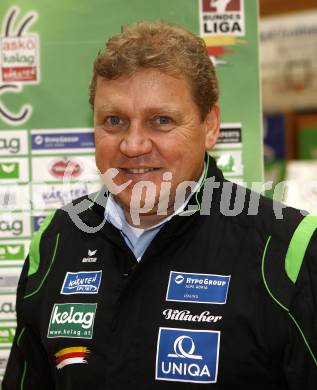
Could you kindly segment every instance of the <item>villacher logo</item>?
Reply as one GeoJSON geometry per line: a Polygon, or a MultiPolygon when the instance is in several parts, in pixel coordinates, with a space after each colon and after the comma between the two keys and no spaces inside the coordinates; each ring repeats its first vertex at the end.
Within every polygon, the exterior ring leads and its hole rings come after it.
{"type": "Polygon", "coordinates": [[[220,335],[220,331],[206,331],[182,329],[170,328],[160,328],[159,333],[157,346],[156,369],[156,380],[175,381],[181,382],[202,383],[217,383],[218,363],[219,355],[220,335]]]}

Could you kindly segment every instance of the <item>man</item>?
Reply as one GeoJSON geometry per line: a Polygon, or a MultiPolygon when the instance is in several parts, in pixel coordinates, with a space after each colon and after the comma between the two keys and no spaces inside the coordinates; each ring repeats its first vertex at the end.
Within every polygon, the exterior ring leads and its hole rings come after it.
{"type": "Polygon", "coordinates": [[[292,389],[317,389],[316,245],[315,232],[316,219],[289,208],[282,210],[283,219],[276,219],[276,204],[226,181],[206,151],[214,146],[219,132],[218,88],[215,73],[202,40],[181,28],[164,23],[143,22],[126,27],[122,33],[110,39],[105,50],[98,54],[94,67],[90,99],[94,112],[97,165],[111,194],[107,197],[105,189],[89,199],[82,199],[49,217],[34,238],[19,282],[17,303],[18,327],[4,382],[4,390],[23,389],[197,389],[204,385],[214,389],[292,389]],[[242,211],[233,217],[226,205],[234,206],[235,201],[243,202],[242,211]]]}

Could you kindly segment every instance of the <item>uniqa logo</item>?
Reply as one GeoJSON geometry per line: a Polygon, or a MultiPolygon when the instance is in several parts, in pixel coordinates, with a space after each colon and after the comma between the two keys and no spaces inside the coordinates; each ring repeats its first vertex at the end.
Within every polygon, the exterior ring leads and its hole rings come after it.
{"type": "MultiPolygon", "coordinates": [[[[210,378],[211,376],[209,369],[207,364],[199,364],[188,362],[183,360],[182,362],[178,361],[162,361],[162,365],[161,367],[163,375],[168,375],[186,377],[186,376],[195,377],[201,377],[210,378]]],[[[199,361],[203,360],[202,355],[194,354],[195,350],[195,344],[192,338],[186,335],[182,335],[177,337],[173,344],[174,353],[170,353],[167,355],[169,358],[184,359],[189,359],[199,361]]]]}
{"type": "Polygon", "coordinates": [[[168,357],[187,358],[195,359],[198,360],[202,360],[202,356],[200,355],[194,355],[195,347],[194,341],[191,337],[184,335],[182,335],[177,338],[174,343],[174,354],[168,354],[168,357]],[[184,341],[186,344],[186,340],[189,340],[189,348],[188,352],[185,351],[184,346],[184,341]]]}
{"type": "Polygon", "coordinates": [[[204,330],[206,331],[171,328],[160,328],[159,332],[156,365],[156,379],[161,380],[200,383],[216,383],[217,380],[219,345],[220,332],[216,331],[204,330]]]}

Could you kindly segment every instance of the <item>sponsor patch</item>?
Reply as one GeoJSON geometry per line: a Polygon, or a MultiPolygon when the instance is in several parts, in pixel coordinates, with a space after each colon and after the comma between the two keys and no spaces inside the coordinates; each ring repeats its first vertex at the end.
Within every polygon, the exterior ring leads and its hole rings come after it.
{"type": "Polygon", "coordinates": [[[201,383],[217,383],[219,353],[220,337],[220,331],[206,331],[170,328],[160,328],[158,337],[156,361],[156,380],[201,383]]]}
{"type": "Polygon", "coordinates": [[[192,302],[196,303],[219,304],[225,304],[227,299],[229,284],[231,276],[207,274],[199,274],[171,271],[168,286],[166,298],[167,301],[192,302]]]}
{"type": "Polygon", "coordinates": [[[65,303],[61,304],[55,304],[52,311],[48,329],[47,338],[76,338],[91,339],[93,335],[94,320],[97,307],[97,303],[65,303]]]}
{"type": "Polygon", "coordinates": [[[87,359],[90,352],[90,350],[86,347],[82,346],[78,346],[76,347],[70,347],[62,349],[55,353],[56,363],[56,367],[57,369],[61,369],[67,365],[72,364],[85,364],[87,363],[87,359]]]}
{"type": "Polygon", "coordinates": [[[64,281],[61,291],[61,294],[65,295],[76,294],[96,294],[98,293],[102,275],[102,270],[98,271],[91,271],[72,273],[74,272],[67,272],[64,281]]]}
{"type": "Polygon", "coordinates": [[[166,320],[180,321],[199,322],[215,323],[221,320],[222,320],[222,316],[217,316],[213,315],[208,311],[204,311],[199,314],[193,314],[188,310],[166,309],[163,311],[163,315],[166,320]]]}

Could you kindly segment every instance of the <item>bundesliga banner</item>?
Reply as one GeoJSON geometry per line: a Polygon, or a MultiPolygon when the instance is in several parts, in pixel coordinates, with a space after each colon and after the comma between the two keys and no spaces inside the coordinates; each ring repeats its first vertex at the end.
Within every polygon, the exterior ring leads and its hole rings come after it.
{"type": "MultiPolygon", "coordinates": [[[[211,152],[227,178],[248,185],[252,182],[262,180],[262,145],[261,112],[259,92],[258,33],[258,17],[257,0],[162,0],[158,2],[151,0],[97,0],[93,2],[65,0],[57,5],[49,0],[2,0],[0,6],[0,353],[0,379],[4,372],[15,329],[15,293],[21,267],[27,254],[30,240],[49,212],[68,203],[73,199],[97,190],[100,186],[100,179],[94,161],[94,143],[92,114],[88,102],[88,87],[92,72],[92,65],[94,58],[107,39],[120,31],[121,26],[139,20],[164,20],[182,25],[205,40],[210,58],[216,66],[220,84],[221,96],[220,101],[222,116],[221,133],[216,147],[211,152]],[[71,172],[65,185],[64,177],[70,167],[71,172]]],[[[163,329],[160,337],[166,337],[163,329]]],[[[217,337],[209,334],[205,337],[217,337]]]]}

